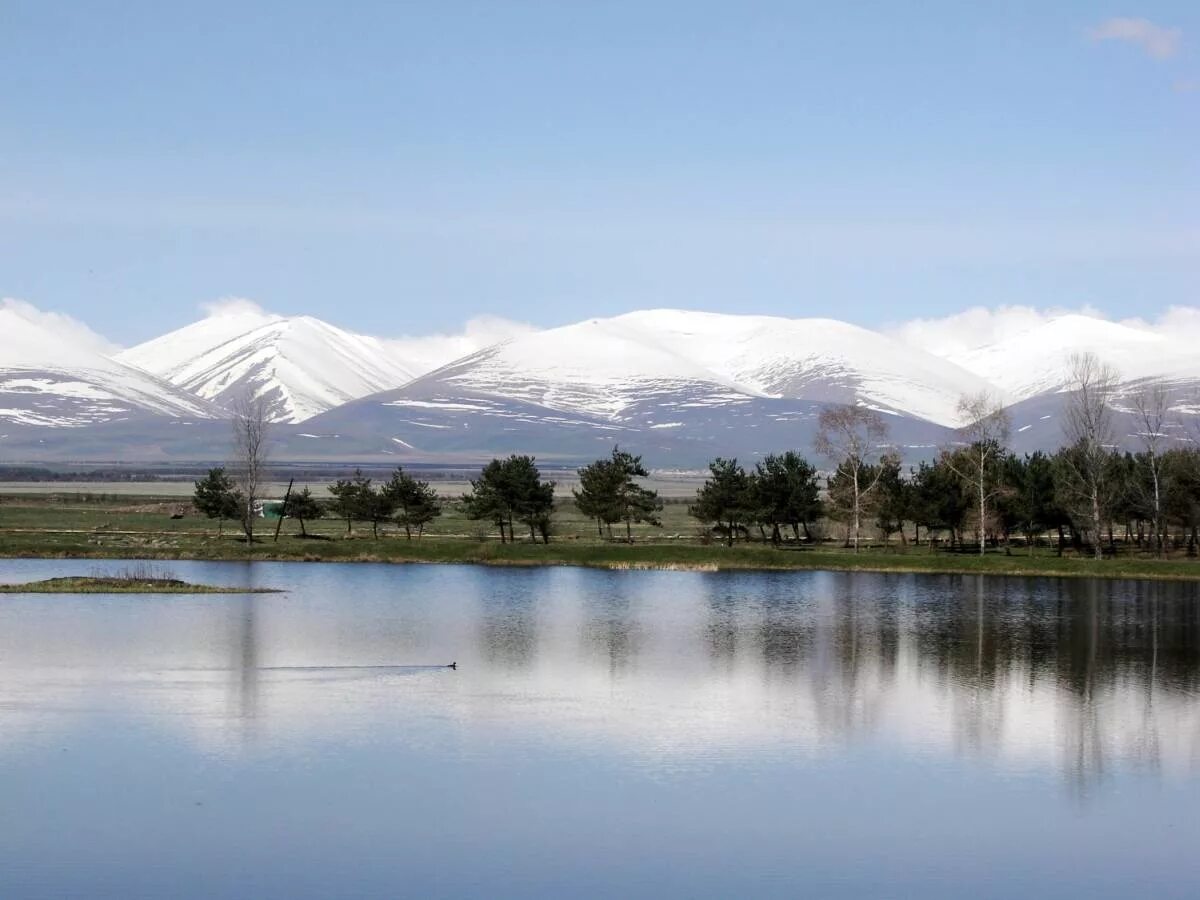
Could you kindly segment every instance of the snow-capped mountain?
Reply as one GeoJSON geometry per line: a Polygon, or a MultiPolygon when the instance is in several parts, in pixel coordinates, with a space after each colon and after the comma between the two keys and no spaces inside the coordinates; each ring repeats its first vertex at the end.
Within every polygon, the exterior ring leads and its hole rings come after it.
{"type": "Polygon", "coordinates": [[[303,432],[312,450],[350,440],[366,452],[437,454],[503,449],[541,450],[568,456],[591,452],[600,444],[625,443],[661,460],[686,454],[689,464],[718,452],[748,456],[778,448],[809,446],[820,410],[830,403],[859,402],[885,412],[895,440],[910,446],[943,442],[956,422],[955,407],[961,394],[987,389],[987,383],[957,366],[869,330],[831,320],[722,315],[671,310],[655,310],[584,322],[517,337],[437,369],[400,389],[361,400],[308,421],[303,432]]]}
{"type": "Polygon", "coordinates": [[[30,315],[22,304],[0,304],[0,429],[25,428],[79,428],[108,422],[157,419],[190,420],[211,418],[217,413],[209,403],[150,374],[107,357],[91,343],[80,340],[78,336],[30,315]]]}
{"type": "Polygon", "coordinates": [[[943,425],[956,425],[956,405],[961,394],[986,389],[989,384],[962,368],[869,330],[834,320],[725,315],[674,310],[652,310],[585,322],[522,336],[476,353],[424,376],[422,389],[434,382],[451,394],[458,391],[485,393],[542,404],[552,409],[625,421],[657,411],[657,419],[668,418],[681,393],[687,393],[689,406],[734,404],[754,398],[862,403],[887,413],[917,418],[943,425]]]}
{"type": "Polygon", "coordinates": [[[359,397],[401,386],[418,374],[396,356],[386,340],[352,333],[309,316],[285,317],[247,308],[226,310],[123,352],[116,359],[154,374],[199,397],[224,407],[245,394],[265,399],[270,417],[278,423],[296,423],[359,397]]]}
{"type": "Polygon", "coordinates": [[[1083,315],[1072,314],[1055,317],[1024,332],[969,351],[951,356],[949,360],[1001,389],[1012,400],[1023,400],[1044,393],[1061,390],[1068,379],[1070,355],[1089,351],[1115,369],[1121,382],[1134,382],[1146,379],[1184,380],[1200,378],[1200,359],[1188,342],[1162,333],[1083,315]]]}
{"type": "Polygon", "coordinates": [[[354,334],[309,317],[284,318],[241,304],[110,358],[102,340],[57,327],[55,316],[10,303],[0,307],[0,427],[10,453],[29,447],[30,458],[217,458],[227,450],[229,402],[247,392],[265,398],[278,425],[273,436],[278,458],[476,460],[489,454],[524,452],[562,461],[586,459],[616,442],[642,453],[656,465],[696,466],[715,455],[739,455],[745,462],[772,450],[795,448],[811,453],[818,415],[830,403],[859,403],[884,413],[893,442],[918,457],[953,439],[960,397],[988,390],[1012,403],[1014,448],[1055,449],[1062,441],[1061,411],[1071,352],[1092,352],[1119,371],[1122,381],[1115,404],[1122,435],[1137,433],[1127,410],[1129,396],[1150,382],[1167,382],[1178,414],[1200,412],[1200,360],[1186,336],[1195,330],[1116,323],[1079,314],[1041,321],[1018,335],[943,357],[884,334],[831,319],[712,314],[668,309],[650,310],[522,333],[421,375],[404,352],[415,346],[354,334]],[[76,429],[71,442],[56,441],[53,431],[66,425],[76,429]]]}

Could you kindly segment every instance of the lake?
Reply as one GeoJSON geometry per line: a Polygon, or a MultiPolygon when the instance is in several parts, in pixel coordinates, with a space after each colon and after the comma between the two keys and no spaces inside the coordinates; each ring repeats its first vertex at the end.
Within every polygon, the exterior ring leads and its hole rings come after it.
{"type": "MultiPolygon", "coordinates": [[[[5,898],[98,897],[796,897],[1196,897],[1200,881],[1200,585],[839,573],[694,573],[331,564],[168,563],[176,576],[209,583],[284,588],[287,594],[208,596],[4,596],[0,600],[0,895],[5,898]]],[[[15,581],[120,568],[120,562],[0,561],[0,580],[15,581]]]]}

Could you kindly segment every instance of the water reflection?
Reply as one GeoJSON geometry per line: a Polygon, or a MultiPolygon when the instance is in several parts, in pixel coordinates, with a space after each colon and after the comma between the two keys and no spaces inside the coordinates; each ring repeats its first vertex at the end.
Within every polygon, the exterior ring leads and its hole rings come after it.
{"type": "Polygon", "coordinates": [[[518,730],[555,742],[596,744],[671,766],[681,759],[763,754],[829,754],[856,744],[916,755],[937,754],[1059,773],[1077,790],[1117,769],[1194,774],[1200,761],[1200,605],[1195,586],[1172,584],[830,574],[717,575],[560,570],[501,572],[440,568],[261,566],[215,570],[234,582],[284,585],[290,594],[189,598],[11,598],[0,611],[0,722],[5,743],[50,730],[70,733],[73,714],[136,715],[162,729],[185,728],[195,741],[233,753],[309,740],[371,738],[435,717],[469,731],[518,730]],[[459,661],[459,673],[373,671],[359,667],[449,662],[459,661]]]}

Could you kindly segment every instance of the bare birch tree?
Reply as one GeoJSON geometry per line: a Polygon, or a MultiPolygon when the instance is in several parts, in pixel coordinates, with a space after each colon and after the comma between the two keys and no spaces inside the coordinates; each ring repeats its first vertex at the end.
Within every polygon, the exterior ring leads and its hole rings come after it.
{"type": "Polygon", "coordinates": [[[888,428],[878,413],[863,407],[848,405],[826,407],[820,415],[818,433],[815,440],[815,450],[835,464],[837,473],[848,479],[851,489],[853,542],[854,552],[859,551],[863,502],[878,485],[883,469],[878,463],[888,448],[884,446],[888,428]]]}
{"type": "Polygon", "coordinates": [[[270,425],[265,401],[260,397],[245,395],[233,403],[233,443],[235,460],[232,466],[235,481],[242,497],[242,523],[248,544],[253,543],[255,510],[263,486],[268,447],[268,436],[270,425]]]}
{"type": "Polygon", "coordinates": [[[1117,371],[1111,366],[1102,362],[1093,353],[1075,353],[1068,358],[1067,394],[1064,410],[1064,432],[1074,452],[1063,456],[1068,460],[1071,488],[1082,500],[1092,527],[1094,555],[1099,560],[1103,556],[1100,535],[1107,498],[1106,470],[1114,435],[1113,411],[1111,404],[1119,378],[1117,371]]]}
{"type": "Polygon", "coordinates": [[[972,395],[965,395],[960,398],[957,408],[960,421],[965,422],[959,430],[960,441],[967,446],[943,455],[951,470],[971,488],[977,502],[979,549],[980,556],[986,553],[986,528],[988,503],[1000,491],[999,466],[1006,453],[1011,421],[1002,401],[990,392],[985,391],[972,395]]]}
{"type": "Polygon", "coordinates": [[[1147,465],[1151,479],[1149,503],[1153,519],[1155,545],[1157,554],[1161,556],[1164,550],[1163,491],[1162,453],[1167,437],[1166,430],[1170,408],[1168,388],[1159,381],[1146,386],[1132,398],[1132,404],[1147,465]]]}

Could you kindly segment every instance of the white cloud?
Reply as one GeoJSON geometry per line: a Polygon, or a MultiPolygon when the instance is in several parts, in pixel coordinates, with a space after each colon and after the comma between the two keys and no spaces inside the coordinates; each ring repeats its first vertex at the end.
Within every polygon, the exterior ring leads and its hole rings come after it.
{"type": "Polygon", "coordinates": [[[994,308],[977,307],[941,318],[923,318],[881,328],[883,332],[909,345],[941,357],[951,357],[1034,329],[1059,316],[1073,314],[1101,319],[1169,338],[1174,342],[1190,340],[1200,342],[1200,308],[1179,306],[1171,307],[1152,320],[1138,318],[1112,319],[1092,307],[1038,309],[1033,307],[1014,305],[994,308]]]}
{"type": "Polygon", "coordinates": [[[1159,26],[1145,19],[1137,18],[1114,17],[1103,22],[1089,30],[1088,35],[1092,41],[1103,41],[1114,40],[1132,44],[1138,47],[1153,58],[1161,60],[1171,58],[1177,54],[1182,38],[1182,29],[1159,26]]]}
{"type": "Polygon", "coordinates": [[[1122,320],[1122,324],[1152,332],[1172,339],[1178,342],[1200,342],[1200,307],[1172,306],[1152,321],[1148,321],[1138,318],[1122,320]]]}
{"type": "Polygon", "coordinates": [[[200,307],[208,317],[219,317],[250,316],[268,319],[273,317],[257,303],[249,299],[235,296],[227,296],[200,304],[200,307]]]}
{"type": "Polygon", "coordinates": [[[121,348],[80,321],[62,313],[45,312],[25,301],[13,298],[1,298],[0,303],[0,310],[13,314],[47,332],[61,338],[64,346],[68,345],[83,348],[105,355],[109,355],[118,352],[121,348]]]}
{"type": "Polygon", "coordinates": [[[944,317],[915,319],[898,325],[884,327],[883,331],[905,343],[941,357],[948,357],[1031,330],[1057,316],[1070,313],[1099,316],[1096,311],[1088,307],[1076,309],[1038,309],[1027,306],[1014,305],[995,308],[976,307],[944,317]]]}
{"type": "Polygon", "coordinates": [[[537,330],[531,325],[493,316],[484,315],[469,319],[460,331],[420,336],[404,336],[387,341],[399,359],[409,364],[417,371],[428,372],[448,363],[502,341],[537,330]]]}

